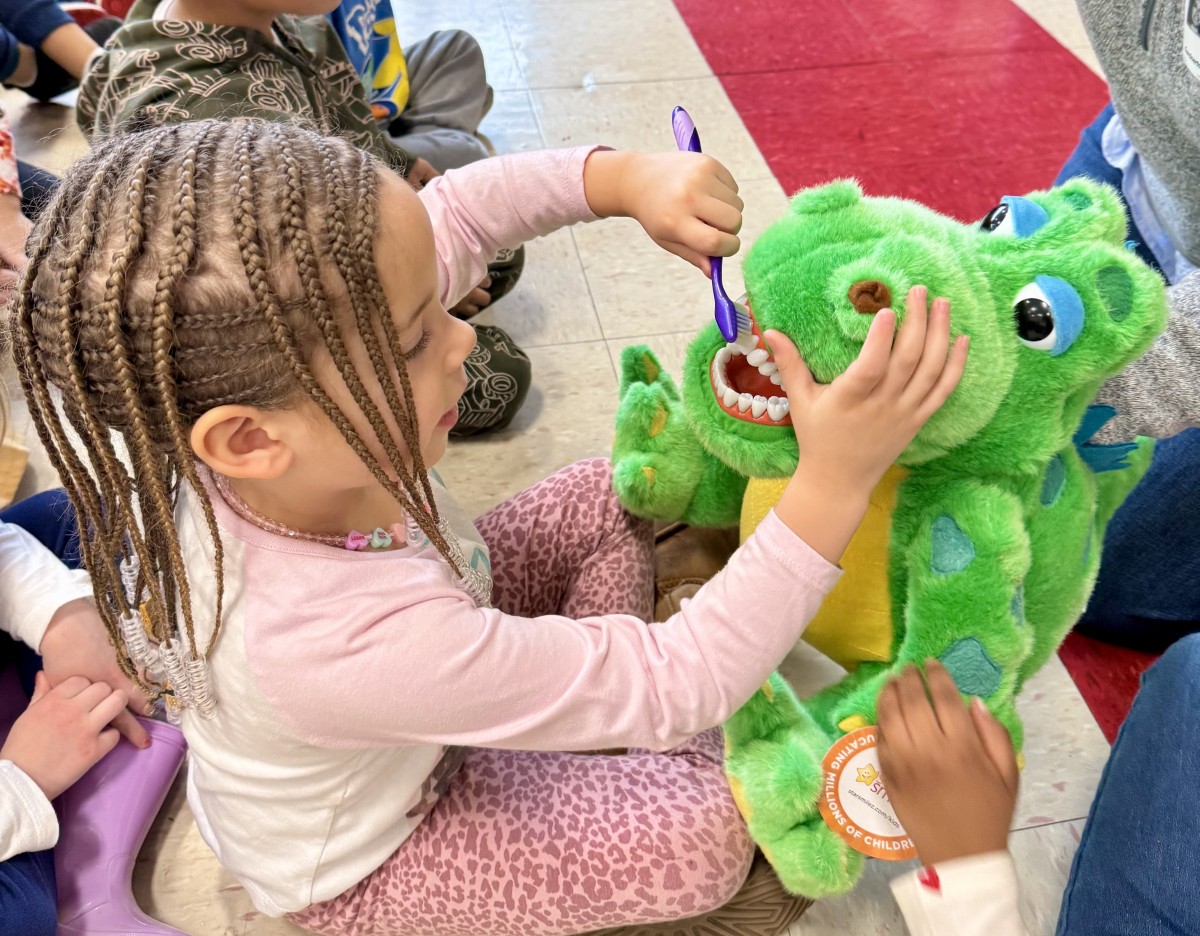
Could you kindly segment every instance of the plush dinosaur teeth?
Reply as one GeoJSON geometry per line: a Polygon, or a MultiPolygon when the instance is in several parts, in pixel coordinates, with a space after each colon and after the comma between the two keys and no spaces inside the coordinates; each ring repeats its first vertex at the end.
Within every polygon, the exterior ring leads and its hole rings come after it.
{"type": "Polygon", "coordinates": [[[765,417],[776,423],[789,422],[789,406],[785,395],[768,395],[769,388],[778,387],[785,392],[777,366],[767,350],[756,346],[760,344],[759,336],[751,334],[745,344],[728,343],[714,354],[710,370],[714,394],[728,412],[748,421],[766,422],[765,417]]]}

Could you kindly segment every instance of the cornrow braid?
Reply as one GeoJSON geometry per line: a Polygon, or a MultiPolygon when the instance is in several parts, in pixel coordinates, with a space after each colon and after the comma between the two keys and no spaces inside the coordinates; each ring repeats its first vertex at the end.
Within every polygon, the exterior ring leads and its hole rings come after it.
{"type": "Polygon", "coordinates": [[[325,138],[301,127],[238,119],[177,124],[119,137],[86,155],[66,178],[35,228],[30,265],[11,313],[14,356],[36,430],[78,513],[83,558],[93,580],[99,609],[123,670],[150,688],[123,644],[121,622],[140,609],[155,643],[172,646],[183,637],[187,671],[213,652],[224,614],[224,548],[208,485],[191,449],[190,432],[197,419],[216,406],[235,404],[268,410],[294,406],[306,397],[327,417],[376,479],[450,563],[453,551],[440,530],[432,486],[420,453],[419,428],[403,353],[374,262],[380,165],[343,140],[325,138]],[[201,647],[190,572],[184,552],[176,519],[180,489],[186,488],[204,516],[217,586],[208,639],[201,647]],[[316,354],[327,355],[354,402],[352,410],[338,405],[311,366],[316,354]],[[122,564],[134,560],[139,568],[132,594],[122,584],[122,564]],[[356,367],[348,346],[360,340],[370,367],[356,367]],[[377,382],[395,429],[366,388],[377,382]],[[356,418],[369,427],[375,449],[355,429],[356,418]]]}
{"type": "MultiPolygon", "coordinates": [[[[360,281],[367,294],[364,306],[386,309],[387,303],[374,261],[373,242],[378,223],[378,201],[377,188],[368,187],[374,172],[374,161],[365,153],[359,153],[357,183],[360,189],[369,193],[364,200],[354,238],[354,253],[370,272],[360,281]]],[[[413,455],[415,476],[421,481],[426,501],[436,513],[436,504],[419,444],[416,410],[400,340],[392,316],[379,316],[380,322],[400,385],[401,407],[397,416],[405,441],[413,455]]]]}
{"type": "MultiPolygon", "coordinates": [[[[305,223],[307,210],[306,193],[308,187],[291,142],[279,124],[280,130],[276,139],[285,166],[284,235],[291,254],[297,265],[301,282],[314,319],[339,376],[357,402],[392,465],[403,465],[404,460],[377,406],[368,393],[350,358],[339,324],[335,321],[319,273],[311,236],[305,223]]],[[[383,467],[355,434],[351,444],[382,485],[420,525],[432,542],[445,545],[434,518],[426,516],[426,512],[386,474],[383,467]]],[[[373,333],[373,325],[368,321],[368,327],[360,336],[365,343],[373,333]]],[[[380,375],[380,384],[385,387],[391,382],[387,371],[380,375]]],[[[430,498],[429,509],[437,509],[430,498]]],[[[373,357],[373,363],[378,368],[380,361],[373,357]]],[[[419,445],[413,457],[419,458],[419,445]]],[[[406,477],[408,472],[400,472],[399,477],[406,477]]]]}
{"type": "MultiPolygon", "coordinates": [[[[427,483],[418,488],[418,479],[429,480],[424,468],[416,426],[416,415],[409,389],[406,385],[407,372],[402,352],[395,346],[390,346],[391,359],[383,352],[376,326],[384,321],[395,329],[390,316],[373,316],[369,310],[387,305],[370,305],[382,299],[382,294],[368,295],[366,280],[379,284],[373,254],[373,236],[361,236],[365,226],[360,222],[357,228],[355,242],[351,244],[344,210],[346,178],[332,148],[322,141],[323,167],[331,183],[334,195],[330,215],[331,252],[339,271],[349,290],[352,308],[356,316],[355,326],[377,373],[386,374],[388,379],[381,381],[386,400],[414,460],[414,477],[406,473],[400,476],[412,504],[424,502],[430,506],[433,513],[431,528],[436,530],[437,506],[427,483]]],[[[367,197],[365,209],[358,217],[375,214],[375,198],[367,197]]]]}

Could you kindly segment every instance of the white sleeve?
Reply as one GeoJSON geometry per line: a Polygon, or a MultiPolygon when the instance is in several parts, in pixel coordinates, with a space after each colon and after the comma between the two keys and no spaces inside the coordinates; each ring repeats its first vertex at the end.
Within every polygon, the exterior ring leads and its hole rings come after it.
{"type": "Polygon", "coordinates": [[[960,859],[906,875],[892,882],[891,888],[912,936],[1029,936],[1018,909],[1018,882],[1011,856],[1008,852],[994,852],[988,854],[960,859]]]}
{"type": "Polygon", "coordinates": [[[54,846],[58,840],[59,828],[57,818],[52,805],[34,781],[11,761],[0,760],[0,862],[27,852],[40,851],[54,846]]]}
{"type": "Polygon", "coordinates": [[[13,524],[0,523],[0,628],[37,651],[51,618],[60,607],[74,599],[92,597],[90,581],[85,572],[70,570],[52,553],[27,531],[13,524]]]}

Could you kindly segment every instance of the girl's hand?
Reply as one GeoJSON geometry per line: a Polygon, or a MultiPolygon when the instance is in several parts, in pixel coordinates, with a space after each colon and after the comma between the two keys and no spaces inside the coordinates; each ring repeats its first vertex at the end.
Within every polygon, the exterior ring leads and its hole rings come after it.
{"type": "Polygon", "coordinates": [[[0,195],[0,303],[6,300],[12,291],[19,285],[20,277],[26,265],[25,244],[32,224],[22,215],[20,198],[13,194],[0,195]]]}
{"type": "Polygon", "coordinates": [[[733,256],[741,246],[736,233],[741,229],[743,204],[735,180],[725,167],[709,156],[688,152],[648,154],[629,152],[597,151],[588,158],[584,173],[585,196],[591,209],[599,216],[626,216],[636,218],[656,244],[711,275],[709,256],[733,256]]]}
{"type": "Polygon", "coordinates": [[[14,724],[0,753],[0,759],[10,760],[36,782],[47,798],[52,800],[72,785],[117,744],[120,735],[108,724],[124,709],[127,700],[125,694],[102,683],[75,676],[52,688],[44,673],[38,671],[31,704],[14,724]]]}
{"type": "Polygon", "coordinates": [[[133,715],[144,711],[148,700],[121,671],[117,663],[115,653],[98,613],[88,600],[78,599],[61,606],[55,614],[43,637],[39,650],[49,686],[56,687],[73,678],[84,677],[88,682],[103,683],[117,688],[128,702],[128,712],[122,706],[113,716],[113,727],[137,747],[144,748],[149,744],[149,734],[133,715]]]}
{"type": "Polygon", "coordinates": [[[883,780],[896,814],[912,839],[925,865],[1006,849],[1018,791],[1018,770],[1012,742],[1006,729],[977,698],[967,708],[950,673],[935,659],[925,662],[928,693],[919,671],[912,666],[883,690],[878,701],[879,750],[883,780]]]}
{"type": "Polygon", "coordinates": [[[816,384],[792,342],[782,332],[768,331],[764,336],[781,375],[800,452],[797,470],[775,510],[782,520],[824,557],[836,563],[863,515],[870,492],[926,422],[956,388],[966,362],[968,338],[958,337],[949,353],[949,300],[935,299],[931,314],[927,315],[925,286],[916,286],[908,294],[905,324],[893,343],[897,318],[890,308],[878,311],[857,360],[829,385],[816,384]]]}

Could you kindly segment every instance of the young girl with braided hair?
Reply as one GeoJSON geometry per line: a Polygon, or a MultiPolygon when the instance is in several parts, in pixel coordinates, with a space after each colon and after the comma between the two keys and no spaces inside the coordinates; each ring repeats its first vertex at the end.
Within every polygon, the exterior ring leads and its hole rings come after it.
{"type": "Polygon", "coordinates": [[[608,462],[596,458],[566,468],[471,523],[431,469],[444,452],[474,335],[445,308],[476,281],[493,250],[596,216],[632,215],[659,244],[690,257],[736,251],[741,203],[725,168],[698,154],[645,155],[583,148],[500,157],[445,174],[418,194],[352,145],[287,125],[245,121],[184,123],[116,138],[76,165],[33,233],[30,271],[12,313],[16,357],[35,423],[75,505],[99,605],[129,670],[164,691],[189,743],[189,799],[202,835],[262,910],[327,934],[571,934],[624,926],[623,931],[766,933],[763,911],[789,921],[805,906],[773,885],[738,903],[754,852],[723,777],[719,723],[778,665],[837,576],[836,563],[880,475],[958,382],[966,343],[949,348],[948,306],[915,290],[893,350],[895,314],[880,312],[859,362],[829,387],[816,387],[787,338],[768,332],[790,394],[804,458],[775,512],[689,605],[666,622],[652,623],[652,529],[616,504],[608,462]]]}

